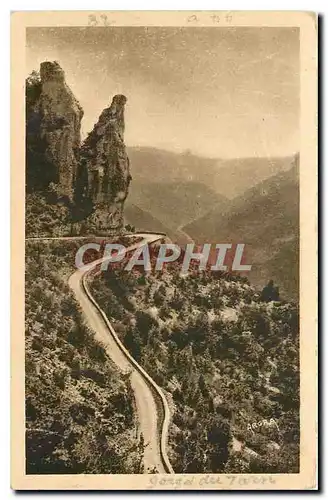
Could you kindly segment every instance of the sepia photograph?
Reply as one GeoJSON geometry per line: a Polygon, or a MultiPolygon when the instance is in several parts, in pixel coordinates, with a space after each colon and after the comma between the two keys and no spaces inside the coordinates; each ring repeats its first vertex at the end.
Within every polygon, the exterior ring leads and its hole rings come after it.
{"type": "MultiPolygon", "coordinates": [[[[123,23],[123,13],[80,13],[84,21],[59,22],[43,13],[18,13],[14,43],[21,44],[12,73],[18,130],[22,135],[13,176],[13,210],[22,243],[17,281],[17,315],[14,360],[13,400],[24,406],[16,419],[19,478],[17,489],[48,489],[102,489],[99,478],[106,477],[106,489],[288,489],[288,478],[296,478],[289,488],[316,488],[315,386],[306,403],[301,395],[316,378],[316,275],[315,262],[304,270],[305,246],[316,241],[316,96],[303,108],[305,84],[316,88],[316,15],[296,12],[289,21],[278,13],[266,13],[267,24],[258,17],[247,23],[247,13],[204,12],[131,13],[123,23]],[[311,79],[303,83],[302,53],[306,31],[311,33],[307,54],[311,79]],[[308,423],[307,444],[302,448],[300,427],[308,423]],[[305,409],[311,401],[313,413],[303,419],[305,409]],[[307,206],[303,209],[305,185],[308,190],[307,206]],[[307,386],[301,382],[306,363],[307,386]],[[91,478],[90,487],[79,478],[91,478]],[[305,138],[304,121],[310,131],[305,138]]],[[[74,13],[57,12],[63,21],[74,13]]]]}

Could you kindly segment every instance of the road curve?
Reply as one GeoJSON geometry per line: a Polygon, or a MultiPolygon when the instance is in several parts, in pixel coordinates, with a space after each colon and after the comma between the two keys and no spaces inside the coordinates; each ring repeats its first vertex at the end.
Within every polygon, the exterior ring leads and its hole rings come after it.
{"type": "MultiPolygon", "coordinates": [[[[121,342],[105,314],[97,303],[92,295],[88,286],[88,276],[103,262],[111,259],[107,257],[95,261],[74,272],[70,277],[68,283],[80,305],[84,315],[90,327],[95,333],[96,339],[100,341],[115,364],[125,373],[130,373],[130,381],[135,397],[139,423],[139,433],[143,434],[146,446],[144,454],[144,460],[145,472],[155,467],[159,473],[174,473],[166,452],[166,447],[170,414],[168,405],[164,394],[162,390],[133,358],[121,342]]],[[[144,238],[126,249],[128,251],[163,238],[163,234],[155,234],[141,233],[133,235],[144,238]]]]}

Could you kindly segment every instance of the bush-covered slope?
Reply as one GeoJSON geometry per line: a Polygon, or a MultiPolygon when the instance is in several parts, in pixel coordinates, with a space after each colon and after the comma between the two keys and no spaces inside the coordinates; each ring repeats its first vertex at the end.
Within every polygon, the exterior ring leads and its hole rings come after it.
{"type": "Polygon", "coordinates": [[[133,394],[128,379],[118,372],[103,348],[95,339],[83,321],[79,308],[66,283],[69,275],[73,270],[74,257],[77,247],[74,242],[27,242],[26,249],[26,470],[28,474],[129,473],[142,473],[143,444],[136,439],[136,419],[133,394]]]}
{"type": "Polygon", "coordinates": [[[93,280],[92,289],[95,297],[105,311],[134,357],[166,392],[173,415],[170,430],[170,457],[175,472],[265,472],[298,472],[299,422],[298,311],[294,305],[285,302],[263,303],[245,278],[229,275],[201,273],[181,276],[176,264],[171,264],[164,273],[143,275],[137,271],[128,273],[117,267],[93,280]]]}
{"type": "Polygon", "coordinates": [[[55,237],[71,235],[72,233],[72,224],[68,207],[64,205],[58,205],[50,202],[49,198],[43,194],[40,193],[26,194],[26,201],[25,205],[26,209],[25,216],[25,233],[27,238],[34,237],[55,237]]]}

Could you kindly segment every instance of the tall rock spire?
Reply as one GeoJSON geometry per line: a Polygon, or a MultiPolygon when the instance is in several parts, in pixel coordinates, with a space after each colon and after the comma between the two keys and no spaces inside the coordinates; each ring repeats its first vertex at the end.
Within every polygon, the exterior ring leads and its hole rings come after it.
{"type": "Polygon", "coordinates": [[[34,83],[34,93],[31,94],[32,98],[27,103],[26,116],[27,128],[27,184],[33,190],[47,188],[52,182],[59,198],[64,197],[73,200],[74,185],[77,168],[80,143],[80,127],[83,111],[81,107],[66,83],[64,72],[58,62],[41,62],[40,69],[40,81],[34,83]]]}
{"type": "Polygon", "coordinates": [[[127,100],[124,95],[115,95],[110,106],[104,109],[92,131],[83,144],[80,153],[81,177],[87,180],[85,195],[91,200],[94,206],[94,210],[88,221],[97,228],[104,231],[116,230],[123,227],[123,206],[126,199],[131,178],[128,158],[124,141],[124,107],[127,100]]]}

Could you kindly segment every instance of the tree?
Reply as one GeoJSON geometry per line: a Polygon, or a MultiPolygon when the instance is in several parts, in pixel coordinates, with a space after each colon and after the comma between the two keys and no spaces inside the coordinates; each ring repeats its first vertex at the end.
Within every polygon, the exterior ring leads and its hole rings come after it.
{"type": "Polygon", "coordinates": [[[211,471],[216,472],[222,471],[223,468],[228,459],[229,455],[229,445],[231,438],[230,424],[224,419],[220,419],[216,416],[210,416],[208,425],[207,426],[207,436],[208,442],[210,446],[209,459],[209,467],[211,471]]]}
{"type": "Polygon", "coordinates": [[[276,301],[280,301],[279,292],[279,288],[274,286],[274,284],[273,280],[270,280],[266,286],[263,289],[260,296],[260,300],[264,302],[276,301]]]}
{"type": "Polygon", "coordinates": [[[133,328],[129,328],[126,333],[124,339],[124,344],[136,361],[140,361],[141,355],[141,340],[140,336],[137,331],[132,329],[133,328]]]}

